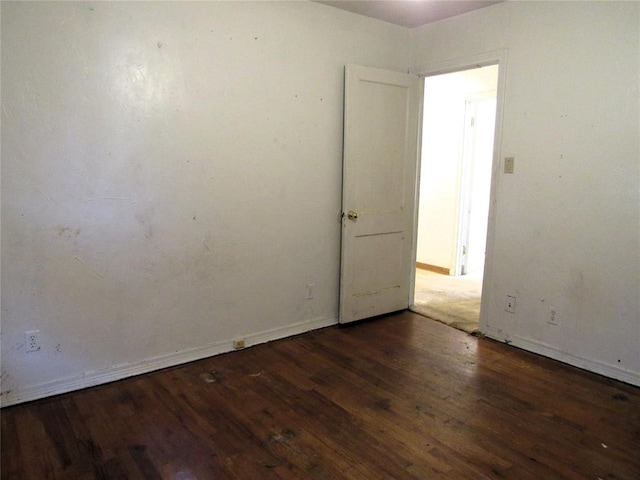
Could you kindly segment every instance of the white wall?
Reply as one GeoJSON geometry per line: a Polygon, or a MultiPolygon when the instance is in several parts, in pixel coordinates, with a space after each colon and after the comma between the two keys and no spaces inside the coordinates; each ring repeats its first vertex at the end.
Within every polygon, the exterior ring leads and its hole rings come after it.
{"type": "Polygon", "coordinates": [[[497,180],[492,268],[486,273],[482,329],[493,337],[614,377],[640,385],[640,149],[639,126],[640,3],[634,2],[506,2],[413,30],[413,66],[426,66],[507,48],[506,79],[500,157],[515,156],[515,174],[499,174],[497,180]],[[505,296],[517,296],[515,315],[504,311],[505,296]],[[558,309],[559,326],[548,325],[549,308],[558,309]]]}
{"type": "Polygon", "coordinates": [[[455,270],[458,229],[458,216],[460,208],[460,189],[465,123],[465,102],[481,93],[496,93],[498,66],[489,66],[483,68],[445,74],[424,78],[424,89],[418,229],[417,250],[417,262],[449,269],[452,275],[455,270]]]}
{"type": "Polygon", "coordinates": [[[336,323],[338,297],[342,136],[343,67],[347,62],[405,71],[408,65],[408,30],[311,2],[178,2],[2,3],[2,401],[4,405],[126,376],[232,349],[232,339],[245,338],[249,344],[336,323]],[[25,353],[24,331],[39,330],[40,351],[25,353]],[[313,299],[307,300],[307,284],[313,284],[313,299]]]}
{"type": "Polygon", "coordinates": [[[101,382],[231,349],[232,339],[245,336],[249,344],[334,323],[338,298],[343,64],[355,63],[397,70],[508,48],[501,156],[516,156],[516,174],[498,177],[493,269],[488,280],[484,329],[493,336],[631,382],[640,383],[639,109],[640,3],[507,2],[411,31],[309,2],[77,3],[2,3],[2,405],[101,382]],[[39,329],[41,350],[25,354],[24,331],[39,329]],[[507,293],[518,296],[516,315],[504,313],[502,304],[507,293]],[[549,305],[559,310],[560,326],[546,324],[549,305]],[[307,284],[314,284],[314,299],[306,300],[307,284]]]}

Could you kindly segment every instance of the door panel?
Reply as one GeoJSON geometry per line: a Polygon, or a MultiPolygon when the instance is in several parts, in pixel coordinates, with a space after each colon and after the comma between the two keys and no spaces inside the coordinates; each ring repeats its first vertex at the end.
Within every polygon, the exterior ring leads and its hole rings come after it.
{"type": "Polygon", "coordinates": [[[341,281],[340,304],[340,323],[346,323],[406,308],[409,302],[409,284],[411,271],[412,235],[415,187],[418,110],[418,77],[401,73],[358,66],[347,66],[345,73],[345,110],[341,281]],[[348,212],[354,212],[358,215],[349,217],[348,212]]]}
{"type": "Polygon", "coordinates": [[[462,275],[483,271],[485,257],[491,176],[496,105],[496,98],[494,94],[466,101],[466,114],[464,134],[465,139],[463,157],[463,176],[461,184],[461,208],[460,217],[461,235],[458,250],[461,255],[461,261],[457,273],[462,275]]]}

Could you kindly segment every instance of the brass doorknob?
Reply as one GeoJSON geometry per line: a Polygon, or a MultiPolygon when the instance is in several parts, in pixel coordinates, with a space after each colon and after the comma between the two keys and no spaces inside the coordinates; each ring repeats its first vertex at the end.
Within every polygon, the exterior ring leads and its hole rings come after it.
{"type": "Polygon", "coordinates": [[[358,216],[358,213],[352,210],[350,210],[349,212],[348,210],[347,216],[349,219],[354,221],[357,220],[358,216]]]}

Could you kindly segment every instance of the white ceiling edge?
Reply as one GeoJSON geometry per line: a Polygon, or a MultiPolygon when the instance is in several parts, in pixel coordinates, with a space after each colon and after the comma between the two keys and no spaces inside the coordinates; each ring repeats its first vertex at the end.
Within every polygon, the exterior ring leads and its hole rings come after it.
{"type": "Polygon", "coordinates": [[[409,28],[413,28],[499,3],[504,0],[310,0],[316,3],[327,5],[351,12],[409,28]]]}

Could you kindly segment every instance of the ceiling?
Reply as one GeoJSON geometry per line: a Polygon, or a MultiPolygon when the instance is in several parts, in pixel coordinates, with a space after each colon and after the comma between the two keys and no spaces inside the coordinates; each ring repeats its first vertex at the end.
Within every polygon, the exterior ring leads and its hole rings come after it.
{"type": "Polygon", "coordinates": [[[346,0],[334,1],[312,0],[316,2],[388,22],[410,28],[416,27],[498,3],[504,0],[484,1],[458,0],[346,0]]]}

